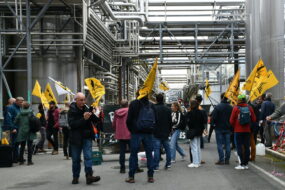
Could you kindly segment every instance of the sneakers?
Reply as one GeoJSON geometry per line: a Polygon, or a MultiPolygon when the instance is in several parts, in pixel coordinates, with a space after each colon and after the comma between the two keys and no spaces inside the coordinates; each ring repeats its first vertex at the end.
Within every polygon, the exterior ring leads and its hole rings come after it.
{"type": "Polygon", "coordinates": [[[244,170],[246,168],[243,166],[239,165],[234,168],[237,170],[244,170]]]}
{"type": "Polygon", "coordinates": [[[86,177],[86,184],[88,185],[93,183],[96,182],[100,181],[101,177],[100,179],[100,176],[94,176],[90,174],[87,174],[86,177]]]}
{"type": "Polygon", "coordinates": [[[148,177],[148,183],[154,183],[154,178],[152,177],[148,177]]]}
{"type": "Polygon", "coordinates": [[[194,164],[192,163],[187,166],[190,168],[198,168],[200,166],[198,164],[194,164]]]}
{"type": "Polygon", "coordinates": [[[225,163],[221,161],[218,161],[214,164],[219,165],[224,165],[225,163]]]}
{"type": "Polygon", "coordinates": [[[176,161],[175,160],[171,160],[171,163],[175,163],[176,161]]]}
{"type": "Polygon", "coordinates": [[[35,164],[31,161],[30,160],[27,164],[28,166],[33,165],[35,164]]]}
{"type": "Polygon", "coordinates": [[[78,184],[79,182],[78,178],[73,178],[72,183],[73,184],[78,184]]]}
{"type": "Polygon", "coordinates": [[[248,170],[249,169],[248,165],[244,165],[246,166],[243,166],[245,170],[248,170]]]}
{"type": "Polygon", "coordinates": [[[171,168],[171,165],[166,165],[165,168],[166,171],[168,169],[171,168]]]}
{"type": "Polygon", "coordinates": [[[128,183],[135,183],[135,181],[133,177],[130,177],[126,179],[125,182],[128,183]]]}
{"type": "Polygon", "coordinates": [[[144,170],[140,168],[137,168],[136,173],[140,173],[144,172],[144,170]]]}
{"type": "Polygon", "coordinates": [[[154,172],[158,172],[159,170],[159,168],[155,168],[154,171],[154,172]]]}
{"type": "Polygon", "coordinates": [[[52,155],[58,155],[59,154],[58,151],[54,150],[53,152],[52,150],[52,155]]]}

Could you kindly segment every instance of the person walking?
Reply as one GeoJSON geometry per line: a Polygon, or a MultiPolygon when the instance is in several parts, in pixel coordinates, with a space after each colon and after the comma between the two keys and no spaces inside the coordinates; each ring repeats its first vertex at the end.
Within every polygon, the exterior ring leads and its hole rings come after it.
{"type": "Polygon", "coordinates": [[[70,156],[71,158],[71,149],[69,145],[70,132],[70,128],[68,124],[68,112],[70,105],[69,103],[65,103],[65,107],[64,108],[60,110],[59,117],[59,125],[62,131],[63,137],[63,148],[64,156],[68,161],[70,156]]]}
{"type": "Polygon", "coordinates": [[[186,117],[187,125],[189,129],[187,137],[188,138],[190,139],[190,148],[192,156],[193,162],[187,166],[190,168],[197,168],[200,166],[201,162],[201,149],[200,145],[201,137],[205,128],[204,129],[206,122],[207,124],[207,118],[203,112],[203,111],[199,109],[199,104],[196,100],[192,100],[191,102],[190,100],[191,111],[187,113],[186,117]]]}
{"type": "Polygon", "coordinates": [[[17,97],[15,102],[13,104],[6,107],[4,118],[4,123],[5,129],[10,131],[10,139],[13,150],[13,163],[18,163],[19,148],[19,144],[16,139],[17,139],[18,131],[18,127],[14,122],[17,115],[20,113],[24,99],[25,98],[19,97],[17,97]]]}
{"type": "Polygon", "coordinates": [[[54,101],[50,101],[52,102],[49,102],[49,108],[47,116],[47,126],[46,131],[47,139],[51,144],[53,147],[52,155],[57,155],[58,153],[58,141],[59,123],[59,110],[56,105],[54,101]]]}
{"type": "Polygon", "coordinates": [[[214,164],[219,165],[224,165],[224,164],[228,165],[229,163],[231,152],[231,137],[232,127],[230,123],[230,119],[232,111],[232,107],[229,103],[227,98],[225,97],[225,93],[221,93],[221,103],[217,105],[214,109],[212,113],[212,123],[214,124],[215,128],[216,140],[218,153],[219,155],[219,160],[214,164]],[[225,148],[225,154],[224,151],[224,146],[225,148]]]}
{"type": "Polygon", "coordinates": [[[248,169],[248,163],[250,155],[250,130],[251,132],[250,126],[251,122],[255,122],[256,121],[256,117],[253,110],[251,106],[249,106],[246,102],[246,96],[242,94],[241,93],[238,97],[238,105],[233,108],[230,119],[230,123],[234,128],[236,142],[237,150],[238,155],[240,160],[240,164],[234,168],[238,170],[248,169]]]}
{"type": "Polygon", "coordinates": [[[153,175],[154,174],[153,159],[153,154],[152,156],[153,148],[153,131],[155,127],[156,118],[155,117],[155,109],[153,105],[149,101],[147,95],[139,100],[137,99],[131,102],[129,107],[127,121],[126,121],[128,129],[131,133],[131,138],[130,142],[131,146],[129,164],[129,177],[125,181],[128,183],[135,183],[135,173],[138,167],[138,154],[140,147],[141,143],[143,144],[145,151],[147,159],[148,177],[148,182],[153,184],[154,180],[153,175]]]}
{"type": "Polygon", "coordinates": [[[71,103],[70,108],[68,112],[68,123],[70,127],[70,142],[72,158],[72,167],[73,177],[72,184],[78,184],[80,175],[81,167],[81,158],[80,160],[81,152],[83,151],[85,171],[86,177],[86,184],[91,184],[100,180],[100,176],[93,176],[92,161],[92,140],[95,140],[95,134],[92,126],[92,122],[95,123],[99,121],[99,118],[94,114],[94,110],[89,110],[85,103],[86,101],[85,95],[82,93],[77,93],[75,96],[75,102],[71,103]]]}
{"type": "Polygon", "coordinates": [[[157,104],[153,107],[155,107],[156,115],[156,126],[154,130],[154,137],[153,141],[154,151],[154,170],[157,171],[159,170],[159,166],[161,151],[161,146],[163,146],[165,150],[166,156],[166,162],[164,168],[167,169],[171,167],[171,153],[169,141],[169,137],[172,129],[172,122],[171,111],[168,107],[164,105],[164,98],[163,94],[159,94],[157,95],[156,96],[156,100],[157,104]]]}
{"type": "Polygon", "coordinates": [[[38,143],[37,142],[35,153],[40,152],[47,152],[44,149],[44,145],[46,138],[46,123],[47,125],[44,109],[43,104],[39,104],[38,107],[38,113],[36,115],[38,119],[39,119],[41,124],[40,133],[41,137],[38,143]]]}
{"type": "Polygon", "coordinates": [[[178,145],[178,140],[181,130],[183,130],[185,129],[184,116],[182,113],[180,105],[179,106],[178,102],[174,102],[171,106],[172,112],[171,116],[172,118],[172,133],[170,142],[171,152],[171,162],[174,163],[176,162],[176,150],[181,155],[182,159],[183,160],[184,160],[186,155],[184,150],[178,145]]]}
{"type": "Polygon", "coordinates": [[[23,102],[23,107],[20,112],[16,117],[15,119],[15,123],[18,127],[18,129],[17,133],[18,133],[16,141],[20,144],[20,151],[19,160],[19,164],[22,165],[24,164],[24,152],[26,144],[27,144],[28,150],[28,161],[27,165],[33,165],[34,163],[32,162],[33,144],[33,140],[37,138],[36,133],[32,132],[31,133],[29,119],[33,113],[33,112],[30,108],[30,104],[27,102],[23,102]]]}
{"type": "Polygon", "coordinates": [[[113,129],[114,127],[115,135],[115,140],[116,138],[119,142],[120,146],[120,154],[119,159],[120,169],[120,173],[125,173],[125,157],[127,146],[130,148],[130,141],[131,135],[127,127],[126,122],[128,114],[128,101],[126,100],[122,100],[121,103],[121,108],[115,111],[114,115],[114,119],[112,125],[113,129]]]}

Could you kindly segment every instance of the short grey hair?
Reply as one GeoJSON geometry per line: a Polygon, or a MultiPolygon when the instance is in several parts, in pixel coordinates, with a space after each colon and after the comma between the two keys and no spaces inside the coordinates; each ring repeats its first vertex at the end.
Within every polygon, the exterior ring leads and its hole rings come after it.
{"type": "Polygon", "coordinates": [[[270,93],[266,93],[266,98],[272,98],[272,93],[268,92],[270,93]]]}
{"type": "Polygon", "coordinates": [[[24,101],[24,98],[22,97],[16,97],[16,101],[24,101]]]}
{"type": "Polygon", "coordinates": [[[74,100],[75,100],[80,97],[84,97],[85,99],[85,95],[81,92],[80,92],[76,93],[76,94],[74,98],[74,100]]]}

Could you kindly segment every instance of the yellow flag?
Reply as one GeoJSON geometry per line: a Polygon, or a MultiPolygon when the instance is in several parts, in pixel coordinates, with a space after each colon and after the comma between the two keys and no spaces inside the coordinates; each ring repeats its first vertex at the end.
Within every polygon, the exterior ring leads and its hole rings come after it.
{"type": "Polygon", "coordinates": [[[38,81],[39,80],[36,80],[35,85],[32,92],[32,95],[36,96],[40,98],[41,96],[41,87],[38,81]]]}
{"type": "Polygon", "coordinates": [[[208,97],[210,96],[212,92],[208,79],[205,81],[205,92],[206,98],[210,98],[208,97]]]}
{"type": "Polygon", "coordinates": [[[240,70],[238,70],[233,79],[231,83],[230,84],[230,85],[225,94],[225,98],[226,97],[230,100],[235,104],[237,104],[237,98],[239,94],[239,84],[240,74],[240,70]]]}
{"type": "Polygon", "coordinates": [[[70,103],[70,94],[66,94],[64,101],[64,103],[70,103]]]}
{"type": "Polygon", "coordinates": [[[92,105],[92,107],[98,107],[99,105],[100,99],[101,99],[103,95],[101,96],[99,96],[92,105]]]}
{"type": "Polygon", "coordinates": [[[243,90],[251,91],[255,87],[258,82],[262,77],[267,75],[267,70],[262,60],[263,59],[259,59],[258,63],[256,65],[245,82],[244,87],[243,85],[243,90]]]}
{"type": "Polygon", "coordinates": [[[169,89],[169,87],[167,83],[168,82],[162,81],[159,86],[160,89],[164,91],[170,90],[169,89]]]}
{"type": "Polygon", "coordinates": [[[99,97],[104,95],[105,93],[105,88],[98,79],[94,78],[88,78],[84,80],[86,81],[85,82],[93,98],[96,99],[99,97]]]}
{"type": "Polygon", "coordinates": [[[137,99],[139,100],[146,96],[152,91],[156,76],[156,72],[158,67],[158,59],[156,58],[155,62],[150,71],[145,81],[143,86],[139,91],[139,95],[137,99]]]}
{"type": "Polygon", "coordinates": [[[45,92],[44,93],[46,98],[48,102],[54,101],[56,104],[57,106],[57,101],[55,97],[51,87],[49,83],[46,85],[45,92]]]}
{"type": "Polygon", "coordinates": [[[271,70],[267,72],[267,76],[261,78],[259,82],[253,90],[251,91],[250,96],[250,101],[254,101],[255,99],[259,97],[263,94],[269,89],[273,87],[279,83],[278,79],[276,77],[272,71],[271,70]]]}
{"type": "Polygon", "coordinates": [[[46,109],[49,109],[49,103],[44,93],[42,93],[41,98],[41,102],[46,109]]]}
{"type": "Polygon", "coordinates": [[[9,145],[9,143],[6,137],[4,138],[2,138],[1,143],[3,145],[9,145]]]}

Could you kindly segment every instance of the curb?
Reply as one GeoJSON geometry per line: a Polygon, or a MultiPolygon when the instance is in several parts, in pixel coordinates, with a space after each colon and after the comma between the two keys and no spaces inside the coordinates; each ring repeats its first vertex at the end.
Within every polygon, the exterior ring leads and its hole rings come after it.
{"type": "Polygon", "coordinates": [[[268,148],[265,149],[267,150],[265,150],[267,154],[268,154],[277,158],[285,161],[285,155],[283,154],[268,148]]]}

